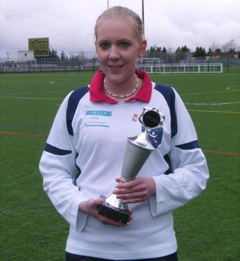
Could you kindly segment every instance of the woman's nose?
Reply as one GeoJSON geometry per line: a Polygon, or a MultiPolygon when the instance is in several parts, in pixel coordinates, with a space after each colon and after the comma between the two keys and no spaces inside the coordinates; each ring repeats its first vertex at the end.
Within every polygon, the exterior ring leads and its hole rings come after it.
{"type": "Polygon", "coordinates": [[[119,56],[118,48],[117,48],[114,46],[113,45],[110,49],[109,58],[110,59],[114,60],[119,59],[120,55],[119,56]]]}

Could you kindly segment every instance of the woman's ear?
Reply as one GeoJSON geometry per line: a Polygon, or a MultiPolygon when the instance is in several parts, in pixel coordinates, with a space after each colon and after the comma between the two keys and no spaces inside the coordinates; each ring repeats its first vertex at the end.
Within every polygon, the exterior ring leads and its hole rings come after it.
{"type": "Polygon", "coordinates": [[[147,41],[145,40],[144,39],[141,43],[140,48],[139,46],[138,58],[142,58],[146,50],[147,45],[147,41]]]}

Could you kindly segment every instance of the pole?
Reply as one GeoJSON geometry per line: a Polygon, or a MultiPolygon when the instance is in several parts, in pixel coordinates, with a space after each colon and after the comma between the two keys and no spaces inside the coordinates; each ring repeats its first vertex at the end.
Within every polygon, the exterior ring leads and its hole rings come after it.
{"type": "Polygon", "coordinates": [[[109,9],[109,0],[107,0],[107,9],[109,9]]]}
{"type": "Polygon", "coordinates": [[[143,33],[145,36],[145,28],[144,15],[144,0],[142,0],[142,17],[143,29],[143,33]]]}

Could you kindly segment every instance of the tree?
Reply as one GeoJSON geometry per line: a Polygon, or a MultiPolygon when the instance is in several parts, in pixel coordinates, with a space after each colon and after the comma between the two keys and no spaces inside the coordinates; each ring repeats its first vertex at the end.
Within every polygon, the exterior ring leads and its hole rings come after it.
{"type": "Polygon", "coordinates": [[[175,53],[186,52],[190,52],[190,50],[186,45],[184,46],[180,47],[182,48],[178,47],[175,53]]]}
{"type": "Polygon", "coordinates": [[[198,46],[193,54],[193,57],[205,57],[206,56],[206,52],[205,48],[199,47],[198,46]]]}
{"type": "Polygon", "coordinates": [[[53,50],[49,50],[49,58],[58,59],[59,59],[59,57],[56,50],[52,49],[53,50]]]}
{"type": "Polygon", "coordinates": [[[207,54],[209,56],[213,56],[214,54],[214,52],[210,47],[207,54]]]}
{"type": "Polygon", "coordinates": [[[153,46],[151,46],[149,50],[146,51],[146,56],[150,58],[155,58],[155,54],[157,49],[157,46],[155,45],[153,46]]]}
{"type": "Polygon", "coordinates": [[[215,51],[215,53],[218,57],[219,56],[222,54],[222,50],[219,48],[218,47],[215,51]]]}
{"type": "Polygon", "coordinates": [[[231,39],[233,40],[231,40],[222,45],[222,50],[226,56],[230,57],[234,57],[237,53],[236,48],[237,48],[237,44],[236,44],[235,40],[231,39]]]}
{"type": "Polygon", "coordinates": [[[231,51],[235,51],[236,47],[236,43],[235,40],[232,39],[221,46],[223,47],[221,48],[223,52],[228,53],[231,51]]]}
{"type": "Polygon", "coordinates": [[[220,50],[218,49],[222,50],[220,48],[220,44],[214,42],[210,47],[209,50],[209,55],[212,56],[217,55],[216,52],[216,50],[220,50]],[[211,53],[210,51],[211,49],[211,53]]]}
{"type": "Polygon", "coordinates": [[[167,51],[166,47],[163,47],[162,52],[163,53],[167,53],[167,51]]]}
{"type": "Polygon", "coordinates": [[[64,61],[67,60],[68,60],[68,58],[64,51],[62,49],[62,51],[60,55],[60,60],[64,61]]]}
{"type": "Polygon", "coordinates": [[[71,60],[69,61],[79,61],[79,56],[77,55],[71,55],[69,59],[71,60]]]}
{"type": "Polygon", "coordinates": [[[179,60],[184,60],[190,57],[189,56],[190,49],[185,45],[185,46],[180,47],[182,48],[178,47],[177,49],[175,53],[176,53],[176,59],[179,60]]]}

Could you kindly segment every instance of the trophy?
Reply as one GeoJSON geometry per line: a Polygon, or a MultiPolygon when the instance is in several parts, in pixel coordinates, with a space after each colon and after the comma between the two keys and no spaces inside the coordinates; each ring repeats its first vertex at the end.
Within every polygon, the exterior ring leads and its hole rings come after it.
{"type": "MultiPolygon", "coordinates": [[[[120,183],[124,183],[128,182],[136,177],[145,162],[151,153],[155,148],[150,141],[150,137],[149,133],[153,130],[157,130],[162,128],[163,122],[165,118],[156,108],[152,108],[144,107],[142,113],[139,118],[139,122],[140,122],[143,128],[143,132],[135,137],[128,138],[121,172],[120,183]]],[[[130,212],[127,204],[123,204],[121,199],[118,199],[115,194],[111,194],[109,197],[101,196],[104,199],[102,204],[98,208],[98,214],[105,216],[113,220],[126,224],[128,221],[130,216],[130,212]]]]}

